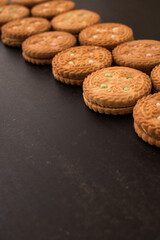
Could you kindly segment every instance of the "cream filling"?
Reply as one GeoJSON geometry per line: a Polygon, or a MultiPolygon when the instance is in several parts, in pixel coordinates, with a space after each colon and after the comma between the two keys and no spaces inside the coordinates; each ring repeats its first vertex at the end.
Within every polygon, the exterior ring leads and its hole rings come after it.
{"type": "Polygon", "coordinates": [[[22,42],[26,39],[15,39],[6,37],[6,41],[7,40],[11,42],[22,42]]]}

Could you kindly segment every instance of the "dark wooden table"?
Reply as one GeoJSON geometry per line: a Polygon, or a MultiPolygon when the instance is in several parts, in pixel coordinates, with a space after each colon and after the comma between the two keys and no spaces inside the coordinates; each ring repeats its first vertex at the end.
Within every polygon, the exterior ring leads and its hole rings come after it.
{"type": "MultiPolygon", "coordinates": [[[[115,117],[97,114],[91,111],[84,105],[81,88],[63,85],[53,79],[50,66],[41,67],[26,63],[22,58],[20,49],[7,48],[0,42],[0,240],[122,240],[160,240],[160,149],[150,146],[137,137],[134,131],[132,115],[115,117]]],[[[96,11],[102,16],[102,20],[108,22],[120,22],[133,27],[136,39],[155,39],[160,40],[160,16],[159,12],[160,6],[159,0],[136,0],[132,1],[122,0],[76,0],[78,8],[84,8],[96,11]]]]}

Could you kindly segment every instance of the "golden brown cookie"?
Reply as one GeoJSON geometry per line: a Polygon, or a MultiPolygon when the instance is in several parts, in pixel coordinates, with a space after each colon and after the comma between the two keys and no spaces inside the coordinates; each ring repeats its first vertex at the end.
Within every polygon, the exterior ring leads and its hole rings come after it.
{"type": "Polygon", "coordinates": [[[125,25],[117,23],[100,23],[86,28],[80,32],[79,36],[79,40],[81,45],[94,45],[104,47],[108,49],[112,49],[118,45],[124,42],[130,41],[134,39],[133,34],[133,32],[131,28],[125,25]]]}
{"type": "Polygon", "coordinates": [[[1,6],[0,9],[0,27],[6,23],[11,21],[13,20],[20,19],[26,17],[28,17],[30,13],[29,9],[23,6],[19,5],[9,5],[5,6],[1,6]]]}
{"type": "Polygon", "coordinates": [[[144,97],[138,101],[133,111],[134,123],[135,130],[139,137],[143,139],[146,143],[147,142],[152,145],[157,145],[155,146],[160,147],[160,93],[155,93],[155,94],[144,97]]]}
{"type": "Polygon", "coordinates": [[[76,6],[74,2],[72,1],[66,1],[68,0],[63,1],[57,0],[59,1],[52,1],[36,5],[36,6],[32,8],[31,12],[33,16],[38,17],[42,17],[50,19],[57,15],[58,15],[65,12],[69,11],[73,9],[75,9],[76,6]]]}
{"type": "Polygon", "coordinates": [[[9,4],[9,0],[0,0],[0,6],[8,5],[9,4]]]}
{"type": "Polygon", "coordinates": [[[26,39],[22,44],[23,56],[26,60],[34,64],[51,64],[52,60],[53,57],[58,53],[68,48],[75,46],[77,41],[75,36],[71,34],[66,32],[61,32],[56,31],[52,32],[47,32],[39,34],[37,34],[26,39]]]}
{"type": "Polygon", "coordinates": [[[95,72],[90,75],[84,80],[83,87],[83,95],[85,103],[88,107],[96,112],[115,115],[120,114],[127,114],[132,113],[134,105],[136,104],[137,100],[144,96],[144,95],[148,95],[151,91],[151,81],[149,77],[144,73],[140,71],[131,68],[123,67],[119,67],[111,67],[102,69],[95,72]]]}
{"type": "Polygon", "coordinates": [[[153,88],[154,92],[160,92],[160,65],[158,65],[152,70],[151,75],[151,79],[153,84],[153,88]]]}
{"type": "Polygon", "coordinates": [[[66,31],[74,34],[78,34],[81,30],[87,27],[97,23],[101,21],[99,14],[96,13],[91,11],[85,10],[73,10],[55,17],[55,19],[54,17],[51,23],[54,30],[66,31]]]}
{"type": "Polygon", "coordinates": [[[55,78],[56,79],[67,84],[78,85],[82,85],[84,78],[90,74],[91,73],[99,69],[109,66],[111,66],[112,62],[112,58],[111,54],[107,49],[99,47],[89,46],[78,46],[80,47],[76,47],[70,48],[58,54],[54,57],[52,62],[53,70],[53,74],[55,78]]]}
{"type": "Polygon", "coordinates": [[[113,51],[113,56],[114,60],[118,65],[132,67],[143,71],[149,73],[156,65],[160,63],[160,41],[152,40],[134,40],[136,41],[132,41],[124,43],[116,47],[113,51]]]}
{"type": "Polygon", "coordinates": [[[18,47],[20,47],[23,41],[30,36],[34,35],[35,34],[47,31],[51,28],[51,25],[49,21],[43,18],[37,18],[31,17],[33,18],[26,18],[13,21],[6,24],[2,27],[2,36],[1,34],[2,42],[5,44],[9,46],[18,47]]]}
{"type": "Polygon", "coordinates": [[[12,0],[12,4],[20,4],[26,6],[30,8],[37,4],[42,3],[48,1],[46,0],[12,0]]]}

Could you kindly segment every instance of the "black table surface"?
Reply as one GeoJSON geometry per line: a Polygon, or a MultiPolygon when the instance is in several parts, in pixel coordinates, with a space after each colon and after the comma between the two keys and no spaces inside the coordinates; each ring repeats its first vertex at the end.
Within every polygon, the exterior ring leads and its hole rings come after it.
{"type": "MultiPolygon", "coordinates": [[[[108,116],[95,113],[87,108],[83,101],[81,87],[68,86],[55,81],[52,75],[51,66],[35,66],[24,61],[21,55],[21,49],[15,49],[7,47],[0,43],[0,240],[116,240],[160,240],[160,149],[145,143],[134,132],[132,115],[122,116],[108,116]]],[[[133,28],[135,39],[153,39],[160,40],[160,17],[159,13],[160,5],[159,0],[155,1],[137,0],[132,1],[124,0],[76,0],[77,7],[97,11],[102,17],[102,22],[118,22],[126,24],[133,28]]]]}

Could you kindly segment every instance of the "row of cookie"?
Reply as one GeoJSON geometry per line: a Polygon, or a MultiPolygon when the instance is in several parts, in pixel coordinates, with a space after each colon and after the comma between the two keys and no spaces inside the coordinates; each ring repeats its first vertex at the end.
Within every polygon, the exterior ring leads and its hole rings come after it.
{"type": "Polygon", "coordinates": [[[0,6],[6,5],[10,4],[10,2],[13,4],[17,4],[25,6],[30,8],[40,3],[43,3],[49,1],[53,1],[51,0],[10,0],[12,1],[6,0],[0,0],[0,6]]]}
{"type": "MultiPolygon", "coordinates": [[[[138,118],[135,112],[134,114],[135,124],[135,129],[138,135],[146,141],[153,145],[160,146],[159,138],[160,134],[159,130],[160,122],[160,103],[159,94],[152,95],[147,97],[147,101],[142,98],[145,95],[149,94],[151,90],[151,82],[148,76],[145,74],[133,69],[122,67],[103,68],[111,65],[112,59],[108,50],[97,47],[74,47],[59,53],[53,60],[53,73],[56,79],[62,82],[79,85],[83,83],[83,94],[86,105],[90,108],[101,113],[112,114],[124,114],[131,113],[136,102],[141,98],[140,102],[142,102],[142,108],[138,107],[138,118]],[[106,53],[106,63],[102,60],[106,53]],[[99,77],[103,82],[102,84],[97,81],[99,77]],[[102,77],[100,71],[104,71],[104,72],[102,77]],[[140,121],[142,118],[146,121],[140,121]],[[92,71],[93,73],[87,77],[92,71]],[[96,72],[97,69],[101,69],[96,72]]],[[[147,42],[134,42],[133,49],[126,56],[132,56],[131,59],[135,58],[134,65],[136,61],[136,56],[140,59],[141,64],[136,67],[138,68],[143,66],[144,70],[148,71],[157,64],[156,59],[159,54],[159,47],[155,41],[147,40],[147,42]],[[144,67],[144,63],[150,66],[149,68],[144,67]],[[153,53],[145,52],[149,50],[153,50],[153,53]],[[149,62],[145,63],[147,58],[150,59],[149,62]],[[137,56],[136,51],[138,52],[140,56],[137,56]]],[[[23,55],[29,61],[42,61],[41,57],[45,62],[44,56],[45,54],[40,50],[45,47],[43,45],[46,41],[47,37],[44,35],[41,41],[34,39],[32,49],[28,50],[28,52],[33,54],[33,58],[28,57],[25,53],[25,47],[23,47],[23,55]],[[35,47],[35,44],[41,55],[40,59],[36,58],[40,55],[34,55],[32,51],[35,47]]],[[[62,40],[63,38],[59,32],[56,39],[62,40]]],[[[24,42],[23,46],[27,46],[25,42],[29,42],[29,38],[24,42]]],[[[51,44],[54,48],[58,45],[52,42],[51,44]]],[[[153,71],[157,74],[158,67],[153,71]]],[[[103,33],[105,29],[101,31],[97,31],[103,33]]],[[[92,38],[97,40],[97,37],[92,38]]],[[[92,43],[87,45],[94,45],[92,43]]],[[[52,52],[50,47],[50,53],[52,52]]],[[[138,101],[138,106],[140,105],[138,101]]]]}
{"type": "MultiPolygon", "coordinates": [[[[74,2],[70,1],[64,1],[58,0],[60,1],[52,1],[48,2],[48,0],[46,3],[35,6],[31,11],[31,15],[37,17],[42,17],[51,19],[52,18],[55,16],[60,14],[71,10],[75,8],[76,7],[74,2]]],[[[2,26],[4,24],[13,20],[20,19],[26,17],[27,17],[30,15],[30,11],[27,7],[20,5],[14,4],[10,4],[12,5],[1,5],[0,8],[0,26],[2,26]]]]}

